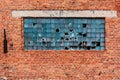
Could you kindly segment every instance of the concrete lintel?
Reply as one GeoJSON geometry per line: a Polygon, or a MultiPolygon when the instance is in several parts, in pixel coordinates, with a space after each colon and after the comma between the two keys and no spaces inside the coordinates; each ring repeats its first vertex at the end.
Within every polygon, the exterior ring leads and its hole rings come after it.
{"type": "Polygon", "coordinates": [[[22,17],[105,17],[116,18],[117,16],[117,11],[113,10],[80,10],[82,11],[76,10],[60,10],[62,11],[58,10],[15,10],[13,11],[12,12],[12,16],[15,17],[19,18],[22,17]]]}

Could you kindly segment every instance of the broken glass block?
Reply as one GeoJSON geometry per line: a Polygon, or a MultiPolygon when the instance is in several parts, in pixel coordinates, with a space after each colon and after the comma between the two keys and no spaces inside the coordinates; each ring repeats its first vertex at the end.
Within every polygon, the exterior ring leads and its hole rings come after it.
{"type": "Polygon", "coordinates": [[[24,19],[24,29],[25,49],[30,49],[37,50],[37,49],[44,50],[62,50],[70,48],[68,49],[71,50],[85,50],[96,49],[101,50],[101,47],[105,48],[104,47],[104,43],[105,41],[104,36],[105,38],[104,31],[104,25],[105,27],[104,19],[95,19],[73,18],[75,19],[65,18],[66,19],[62,18],[63,19],[57,18],[28,18],[24,19]],[[29,44],[28,43],[28,41],[33,41],[33,45],[25,47],[29,44]],[[86,41],[86,45],[83,45],[83,42],[86,41]]]}

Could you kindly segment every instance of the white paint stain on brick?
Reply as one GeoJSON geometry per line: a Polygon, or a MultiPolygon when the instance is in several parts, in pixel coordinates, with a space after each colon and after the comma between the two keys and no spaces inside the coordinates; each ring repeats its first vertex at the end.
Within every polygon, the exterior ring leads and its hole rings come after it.
{"type": "Polygon", "coordinates": [[[117,11],[109,10],[83,10],[81,11],[77,10],[79,11],[75,10],[77,11],[73,10],[66,10],[62,11],[54,10],[17,10],[19,11],[15,10],[13,11],[12,12],[12,16],[15,17],[19,18],[20,17],[112,17],[110,18],[115,17],[116,19],[117,15],[117,11]]]}
{"type": "Polygon", "coordinates": [[[0,80],[7,80],[7,77],[0,77],[0,80]]]}

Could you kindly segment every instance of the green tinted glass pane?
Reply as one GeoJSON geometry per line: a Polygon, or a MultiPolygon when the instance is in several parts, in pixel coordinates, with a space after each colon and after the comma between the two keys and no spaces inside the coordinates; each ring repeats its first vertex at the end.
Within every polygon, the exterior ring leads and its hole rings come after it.
{"type": "Polygon", "coordinates": [[[105,48],[105,43],[104,45],[105,39],[104,31],[105,27],[105,21],[104,19],[100,19],[90,18],[89,19],[85,18],[24,18],[24,43],[25,41],[24,48],[26,50],[104,50],[105,48]]]}

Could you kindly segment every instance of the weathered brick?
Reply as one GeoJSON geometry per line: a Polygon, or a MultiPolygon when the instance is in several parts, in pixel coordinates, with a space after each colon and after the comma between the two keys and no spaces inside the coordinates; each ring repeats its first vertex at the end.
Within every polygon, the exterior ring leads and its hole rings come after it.
{"type": "Polygon", "coordinates": [[[0,79],[17,80],[120,80],[120,17],[120,0],[0,0],[0,79]],[[47,51],[35,51],[29,50],[31,51],[25,51],[24,48],[24,37],[23,22],[23,18],[13,18],[12,15],[12,11],[15,10],[116,10],[117,12],[118,17],[116,18],[105,18],[105,44],[106,50],[102,51],[95,51],[97,50],[91,51],[83,51],[85,50],[79,51],[64,51],[66,50],[58,51],[53,50],[47,51]],[[3,53],[3,39],[4,41],[3,34],[3,29],[6,29],[7,38],[8,42],[8,53],[6,54],[3,53]],[[10,44],[13,44],[13,50],[10,50],[10,44]]]}

